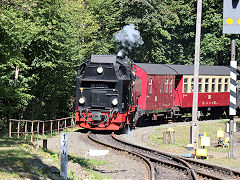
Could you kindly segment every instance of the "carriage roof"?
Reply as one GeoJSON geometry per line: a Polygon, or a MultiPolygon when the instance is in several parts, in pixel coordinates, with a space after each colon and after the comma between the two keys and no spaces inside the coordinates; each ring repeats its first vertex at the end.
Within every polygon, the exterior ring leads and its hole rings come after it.
{"type": "MultiPolygon", "coordinates": [[[[143,69],[147,74],[156,75],[193,75],[194,73],[194,65],[182,65],[164,64],[154,64],[140,63],[136,63],[136,65],[143,69]]],[[[225,66],[200,66],[199,69],[199,74],[202,75],[214,75],[229,76],[230,74],[230,68],[225,66]]]]}

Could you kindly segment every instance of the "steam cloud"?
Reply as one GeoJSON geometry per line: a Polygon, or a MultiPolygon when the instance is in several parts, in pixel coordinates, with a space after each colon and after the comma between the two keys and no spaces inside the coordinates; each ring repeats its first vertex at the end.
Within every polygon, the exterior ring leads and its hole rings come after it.
{"type": "Polygon", "coordinates": [[[138,47],[144,43],[140,35],[140,33],[139,31],[135,29],[135,25],[134,24],[130,24],[125,26],[124,26],[122,30],[120,32],[115,35],[114,34],[115,41],[117,44],[118,49],[120,49],[119,53],[118,51],[118,56],[123,56],[124,53],[127,53],[127,51],[131,51],[133,47],[138,47]]]}

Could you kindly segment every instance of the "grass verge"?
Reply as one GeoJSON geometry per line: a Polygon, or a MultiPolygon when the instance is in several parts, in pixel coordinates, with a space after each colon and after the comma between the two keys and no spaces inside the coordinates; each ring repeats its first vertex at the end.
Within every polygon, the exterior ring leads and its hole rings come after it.
{"type": "MultiPolygon", "coordinates": [[[[17,139],[5,137],[1,137],[0,140],[0,179],[6,180],[11,179],[37,179],[41,178],[60,179],[59,173],[53,173],[50,168],[56,167],[60,170],[59,163],[59,153],[48,150],[45,150],[41,148],[37,149],[29,142],[22,139],[17,139]]],[[[79,165],[86,173],[87,179],[93,180],[94,179],[100,180],[109,178],[110,177],[105,177],[100,173],[96,171],[96,167],[101,166],[106,166],[108,162],[97,160],[89,160],[75,155],[71,155],[69,159],[69,163],[74,163],[79,165]]],[[[79,179],[76,173],[68,167],[68,179],[72,180],[79,179]]]]}

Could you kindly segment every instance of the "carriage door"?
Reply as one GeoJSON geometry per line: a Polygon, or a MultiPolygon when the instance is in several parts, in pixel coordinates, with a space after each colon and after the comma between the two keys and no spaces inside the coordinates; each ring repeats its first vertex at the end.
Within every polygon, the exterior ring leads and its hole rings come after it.
{"type": "Polygon", "coordinates": [[[174,88],[175,84],[174,86],[175,79],[174,81],[174,76],[170,76],[169,79],[169,92],[168,90],[169,94],[170,102],[170,106],[173,107],[174,101],[174,88]]]}
{"type": "Polygon", "coordinates": [[[159,80],[160,84],[159,91],[160,95],[159,93],[159,101],[158,104],[159,102],[159,107],[162,107],[163,106],[164,92],[164,77],[162,76],[158,77],[161,78],[159,80]]]}
{"type": "Polygon", "coordinates": [[[173,106],[173,94],[174,80],[173,76],[164,76],[164,90],[163,105],[165,108],[169,108],[173,106]]]}

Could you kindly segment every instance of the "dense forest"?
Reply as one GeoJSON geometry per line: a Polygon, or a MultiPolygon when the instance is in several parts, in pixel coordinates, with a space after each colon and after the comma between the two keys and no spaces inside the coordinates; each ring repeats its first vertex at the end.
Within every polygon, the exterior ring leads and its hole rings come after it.
{"type": "MultiPolygon", "coordinates": [[[[196,23],[196,0],[166,0],[162,1],[152,0],[0,0],[0,74],[1,78],[0,85],[0,132],[6,132],[9,118],[24,119],[39,119],[44,120],[64,117],[74,114],[75,79],[77,67],[92,54],[116,54],[119,50],[114,37],[125,25],[133,24],[140,33],[143,42],[141,46],[133,48],[127,52],[129,57],[136,62],[182,64],[193,64],[194,60],[195,27],[196,23]]],[[[203,7],[201,45],[201,64],[214,65],[229,65],[230,57],[230,35],[222,35],[222,18],[223,0],[203,0],[203,7]]],[[[237,48],[240,44],[237,39],[237,48]]]]}

